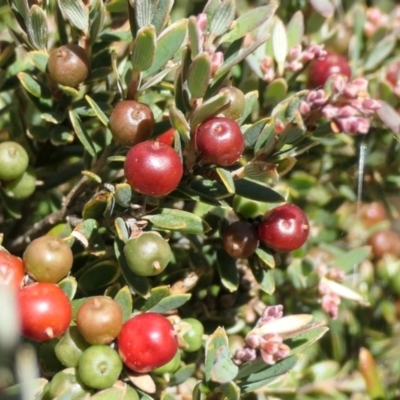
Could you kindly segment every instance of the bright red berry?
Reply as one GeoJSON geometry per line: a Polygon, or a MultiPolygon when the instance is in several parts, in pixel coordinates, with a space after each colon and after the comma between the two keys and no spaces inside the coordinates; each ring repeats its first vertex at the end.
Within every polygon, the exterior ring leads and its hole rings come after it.
{"type": "Polygon", "coordinates": [[[301,247],[307,240],[309,233],[309,223],[307,217],[301,209],[295,205],[291,204],[285,204],[271,210],[265,214],[259,226],[258,232],[260,240],[264,242],[271,249],[278,251],[286,252],[295,250],[301,247]]]}
{"type": "Polygon", "coordinates": [[[7,286],[17,291],[22,288],[22,282],[25,274],[23,261],[20,258],[10,254],[5,251],[0,251],[0,291],[2,285],[7,286]]]}
{"type": "Polygon", "coordinates": [[[52,283],[41,282],[26,286],[18,292],[18,301],[21,320],[21,327],[22,335],[26,337],[40,342],[45,341],[61,336],[68,328],[72,318],[72,309],[70,301],[67,296],[60,287],[52,283]]]}
{"type": "Polygon", "coordinates": [[[158,136],[156,140],[165,144],[172,146],[174,139],[174,133],[175,129],[174,128],[170,128],[165,132],[159,136],[158,136]]]}
{"type": "Polygon", "coordinates": [[[182,162],[177,152],[172,148],[166,144],[154,141],[147,141],[138,144],[131,148],[126,157],[124,168],[127,181],[136,192],[157,197],[161,197],[166,195],[173,191],[178,186],[183,174],[183,167],[182,162]]]}
{"type": "Polygon", "coordinates": [[[172,325],[168,319],[161,315],[156,313],[148,312],[136,316],[130,319],[123,325],[122,330],[117,339],[118,345],[119,353],[124,364],[129,368],[137,372],[143,373],[151,371],[169,362],[175,355],[178,349],[178,341],[172,325]]]}
{"type": "Polygon", "coordinates": [[[312,88],[316,88],[324,85],[330,76],[336,74],[340,74],[344,75],[348,78],[352,77],[351,76],[351,70],[347,58],[342,55],[333,53],[328,53],[325,57],[320,59],[314,60],[311,64],[309,72],[308,81],[308,86],[312,88]]]}
{"type": "Polygon", "coordinates": [[[244,137],[237,122],[229,118],[223,117],[213,117],[203,122],[198,128],[196,134],[196,145],[199,153],[199,157],[206,163],[221,166],[228,166],[234,164],[241,156],[245,147],[244,137]]]}

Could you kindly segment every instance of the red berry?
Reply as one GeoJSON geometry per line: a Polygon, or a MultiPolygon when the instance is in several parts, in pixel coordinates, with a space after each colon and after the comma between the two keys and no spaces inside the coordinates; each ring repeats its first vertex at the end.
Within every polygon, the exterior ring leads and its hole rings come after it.
{"type": "Polygon", "coordinates": [[[126,157],[124,168],[127,181],[136,192],[157,197],[161,197],[166,195],[173,191],[178,185],[183,174],[183,167],[182,162],[177,152],[172,148],[166,144],[154,141],[147,141],[138,144],[131,148],[126,157]]]}
{"type": "Polygon", "coordinates": [[[275,208],[266,213],[261,223],[260,223],[258,232],[260,240],[264,242],[268,247],[274,250],[283,252],[292,251],[301,247],[307,240],[309,232],[309,223],[307,218],[303,211],[298,207],[292,204],[287,204],[275,208]]]}
{"type": "Polygon", "coordinates": [[[336,74],[340,74],[344,75],[348,78],[352,77],[351,76],[351,70],[347,58],[342,55],[333,53],[328,53],[325,57],[320,59],[314,60],[311,64],[309,72],[308,81],[308,86],[312,88],[323,86],[330,76],[336,74]]]}
{"type": "Polygon", "coordinates": [[[18,290],[21,289],[22,283],[24,276],[24,266],[23,262],[20,258],[10,254],[5,251],[0,251],[0,291],[2,285],[10,287],[12,289],[18,290]]]}
{"type": "Polygon", "coordinates": [[[199,154],[199,156],[205,163],[214,164],[221,166],[228,166],[234,164],[241,156],[244,150],[245,144],[243,135],[238,124],[234,120],[224,117],[213,117],[202,123],[198,128],[196,134],[196,144],[199,154]]]}
{"type": "Polygon", "coordinates": [[[371,247],[374,258],[378,259],[382,258],[386,255],[388,255],[396,258],[400,257],[400,235],[393,231],[384,229],[377,231],[368,238],[368,243],[371,247]]]}
{"type": "Polygon", "coordinates": [[[175,355],[178,349],[178,341],[172,325],[168,319],[161,315],[156,313],[148,312],[136,316],[130,319],[124,324],[121,332],[117,339],[119,352],[123,362],[127,367],[137,372],[143,373],[151,371],[169,362],[175,355]]]}
{"type": "Polygon", "coordinates": [[[43,342],[62,335],[68,328],[72,318],[72,309],[70,301],[61,288],[55,284],[42,282],[44,283],[35,283],[25,287],[18,292],[18,301],[21,320],[21,327],[22,335],[33,340],[43,342]]]}
{"type": "Polygon", "coordinates": [[[174,139],[174,128],[171,128],[165,132],[159,136],[158,136],[156,140],[165,144],[172,146],[174,139]]]}

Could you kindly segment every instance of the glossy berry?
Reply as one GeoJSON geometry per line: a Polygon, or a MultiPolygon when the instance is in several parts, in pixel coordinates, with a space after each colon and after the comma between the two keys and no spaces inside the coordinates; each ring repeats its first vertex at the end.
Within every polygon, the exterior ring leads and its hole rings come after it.
{"type": "Polygon", "coordinates": [[[20,177],[21,177],[28,167],[29,159],[28,155],[25,149],[19,144],[15,142],[11,141],[8,141],[0,143],[0,179],[7,181],[11,181],[20,177]]]}
{"type": "Polygon", "coordinates": [[[346,57],[342,55],[333,53],[329,53],[323,58],[315,60],[311,63],[308,78],[308,86],[311,88],[315,88],[319,87],[324,86],[329,77],[335,74],[340,74],[344,75],[348,78],[352,77],[351,76],[351,70],[348,61],[346,57]]]}
{"type": "Polygon", "coordinates": [[[124,324],[121,332],[117,339],[119,352],[123,362],[128,368],[141,373],[149,372],[169,362],[175,355],[178,349],[178,341],[172,325],[168,319],[161,315],[153,312],[148,312],[136,316],[130,319],[124,324]]]}
{"type": "Polygon", "coordinates": [[[122,329],[123,319],[123,314],[120,305],[110,297],[102,296],[95,296],[86,300],[79,308],[76,317],[76,323],[79,330],[85,340],[91,344],[108,344],[116,338],[122,329]]]}
{"type": "Polygon", "coordinates": [[[132,100],[127,100],[121,102],[116,105],[111,114],[109,121],[109,127],[114,140],[118,143],[128,146],[133,146],[138,143],[148,140],[151,136],[154,128],[154,117],[152,111],[148,105],[132,100]]]}
{"type": "Polygon", "coordinates": [[[18,293],[18,302],[21,321],[21,329],[22,335],[30,339],[41,342],[46,341],[61,336],[68,328],[72,318],[72,309],[70,301],[61,288],[54,284],[50,283],[35,283],[21,289],[18,293]]]}
{"type": "Polygon", "coordinates": [[[258,246],[258,237],[257,230],[249,223],[245,221],[237,221],[228,226],[228,227],[223,233],[222,240],[223,238],[223,246],[225,250],[231,257],[238,258],[245,258],[249,257],[254,254],[258,246]]]}
{"type": "Polygon", "coordinates": [[[20,258],[10,254],[8,252],[0,250],[0,291],[2,286],[7,286],[13,290],[18,291],[22,287],[24,275],[25,274],[23,261],[20,258]]]}
{"type": "Polygon", "coordinates": [[[42,282],[57,283],[67,275],[71,269],[73,264],[73,254],[71,249],[65,241],[58,237],[50,235],[46,235],[33,240],[27,247],[23,255],[26,271],[31,277],[37,281],[42,282]]]}
{"type": "Polygon", "coordinates": [[[75,44],[67,44],[59,47],[52,51],[49,57],[47,67],[50,77],[57,83],[64,86],[77,87],[88,78],[90,71],[90,61],[86,50],[75,44]]]}
{"type": "Polygon", "coordinates": [[[130,149],[126,157],[124,168],[126,178],[128,182],[135,191],[142,194],[158,197],[164,196],[176,189],[183,175],[183,167],[182,162],[177,152],[172,148],[166,144],[154,141],[146,141],[136,145],[130,149]]]}
{"type": "Polygon", "coordinates": [[[117,380],[122,370],[122,363],[117,351],[106,345],[93,345],[84,351],[79,360],[78,365],[78,376],[85,385],[95,389],[105,389],[111,387],[117,380]]]}
{"type": "Polygon", "coordinates": [[[143,232],[140,236],[127,241],[124,248],[124,253],[126,261],[129,267],[135,274],[143,276],[152,276],[160,274],[166,268],[172,257],[171,249],[167,241],[162,238],[157,232],[143,232]]]}
{"type": "Polygon", "coordinates": [[[367,242],[371,247],[372,253],[375,259],[380,259],[386,255],[391,256],[396,258],[400,257],[400,235],[393,231],[386,229],[380,230],[371,235],[367,242]]]}
{"type": "Polygon", "coordinates": [[[186,323],[190,326],[189,330],[185,332],[182,338],[186,345],[183,349],[187,352],[193,352],[198,350],[202,347],[203,343],[204,328],[201,322],[196,319],[192,318],[188,318],[181,320],[186,323]]]}
{"type": "Polygon", "coordinates": [[[221,114],[228,118],[235,120],[239,119],[243,114],[246,102],[245,96],[241,90],[235,87],[224,87],[219,90],[219,93],[228,93],[230,102],[221,110],[221,114]]]}
{"type": "Polygon", "coordinates": [[[285,204],[271,210],[265,214],[259,226],[258,233],[260,240],[264,242],[268,247],[276,251],[286,252],[295,250],[301,247],[307,240],[309,233],[309,223],[307,217],[301,209],[295,205],[291,204],[285,204]]]}
{"type": "Polygon", "coordinates": [[[92,393],[90,389],[84,385],[80,378],[75,373],[74,369],[70,368],[58,372],[53,376],[46,386],[46,394],[43,399],[58,399],[63,397],[66,392],[71,393],[71,400],[89,398],[92,393]]]}
{"type": "Polygon", "coordinates": [[[199,154],[199,156],[203,162],[220,166],[228,166],[234,164],[241,156],[244,150],[245,144],[243,135],[238,124],[232,119],[224,117],[213,117],[202,123],[198,128],[196,134],[196,144],[199,154]]]}
{"type": "Polygon", "coordinates": [[[158,136],[156,140],[167,145],[172,146],[174,141],[174,134],[175,130],[174,128],[170,128],[170,129],[158,136]]]}
{"type": "Polygon", "coordinates": [[[36,173],[32,168],[28,168],[21,176],[13,180],[8,182],[5,186],[4,190],[7,196],[11,197],[18,200],[22,200],[27,198],[31,196],[34,192],[36,188],[36,173]]]}

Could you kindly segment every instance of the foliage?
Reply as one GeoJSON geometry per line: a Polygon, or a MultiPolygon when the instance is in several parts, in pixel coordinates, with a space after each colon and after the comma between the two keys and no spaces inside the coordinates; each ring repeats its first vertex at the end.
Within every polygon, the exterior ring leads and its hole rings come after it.
{"type": "MultiPolygon", "coordinates": [[[[177,334],[182,358],[177,370],[162,374],[137,374],[126,367],[112,387],[97,391],[79,386],[79,373],[71,366],[61,364],[54,351],[62,337],[41,344],[25,339],[18,344],[17,308],[14,294],[0,289],[0,370],[6,373],[0,379],[0,395],[6,399],[72,399],[78,385],[82,398],[113,399],[242,399],[270,397],[284,399],[378,399],[399,397],[399,371],[400,265],[398,261],[400,239],[377,258],[372,235],[379,230],[397,229],[400,162],[397,157],[400,129],[400,96],[398,28],[400,8],[388,0],[380,9],[350,0],[336,7],[333,1],[280,0],[276,1],[213,0],[198,2],[163,0],[59,0],[55,1],[9,0],[0,4],[0,142],[13,141],[23,146],[29,156],[30,176],[36,176],[35,189],[15,193],[15,181],[0,181],[0,229],[3,249],[21,258],[29,242],[47,233],[60,237],[71,247],[75,259],[70,274],[58,283],[71,301],[74,326],[77,310],[87,298],[104,294],[120,304],[125,322],[133,314],[150,311],[168,316],[177,334]],[[157,140],[172,127],[174,133],[172,145],[183,164],[183,176],[178,186],[165,197],[153,197],[137,192],[125,181],[124,164],[129,147],[116,144],[108,123],[113,107],[129,98],[150,105],[155,122],[151,138],[157,140]],[[290,253],[277,252],[260,243],[254,254],[245,259],[232,259],[223,248],[222,234],[230,223],[244,219],[257,228],[265,212],[284,203],[296,203],[309,217],[309,238],[305,245],[290,253]],[[206,119],[227,114],[235,101],[224,88],[232,86],[244,92],[244,102],[235,108],[246,146],[240,159],[231,165],[217,166],[202,162],[195,145],[196,130],[206,119]],[[171,247],[171,260],[163,272],[146,277],[131,271],[124,244],[152,230],[171,247]],[[79,44],[90,56],[90,76],[76,87],[61,86],[50,78],[47,67],[49,55],[62,44],[79,44]],[[334,75],[320,88],[308,87],[309,64],[324,57],[326,50],[346,55],[352,71],[352,79],[334,75]],[[203,348],[194,352],[185,352],[185,318],[195,318],[204,325],[203,348]],[[59,378],[69,382],[64,392],[53,396],[59,378]],[[379,217],[369,211],[378,203],[379,217]],[[395,68],[394,82],[386,73],[395,68]]],[[[24,284],[32,284],[32,277],[25,276],[24,284]]]]}

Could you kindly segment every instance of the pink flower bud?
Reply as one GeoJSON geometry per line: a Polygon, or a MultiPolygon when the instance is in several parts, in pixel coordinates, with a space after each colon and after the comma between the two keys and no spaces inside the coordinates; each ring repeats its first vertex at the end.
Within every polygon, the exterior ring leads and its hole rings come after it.
{"type": "Polygon", "coordinates": [[[327,105],[323,107],[322,112],[323,116],[328,119],[333,119],[338,114],[339,108],[330,104],[327,104],[327,105]]]}
{"type": "Polygon", "coordinates": [[[351,117],[357,115],[357,110],[351,106],[349,105],[347,105],[340,108],[337,114],[337,118],[346,118],[351,117]]]}
{"type": "Polygon", "coordinates": [[[207,14],[205,13],[201,13],[197,15],[196,18],[197,25],[201,32],[204,32],[206,28],[207,24],[207,14]]]}
{"type": "Polygon", "coordinates": [[[301,49],[302,49],[300,44],[294,46],[289,50],[288,57],[290,60],[294,60],[294,59],[298,58],[301,53],[301,49]]]}
{"type": "Polygon", "coordinates": [[[343,93],[341,92],[345,89],[347,81],[347,77],[343,75],[337,74],[332,77],[332,89],[335,94],[343,93]]]}
{"type": "Polygon", "coordinates": [[[310,113],[311,112],[311,108],[307,102],[305,101],[301,101],[299,105],[299,110],[302,115],[306,115],[310,113]]]}
{"type": "Polygon", "coordinates": [[[381,106],[379,102],[373,99],[365,99],[362,103],[362,108],[366,110],[375,111],[381,108],[381,106]]]}

